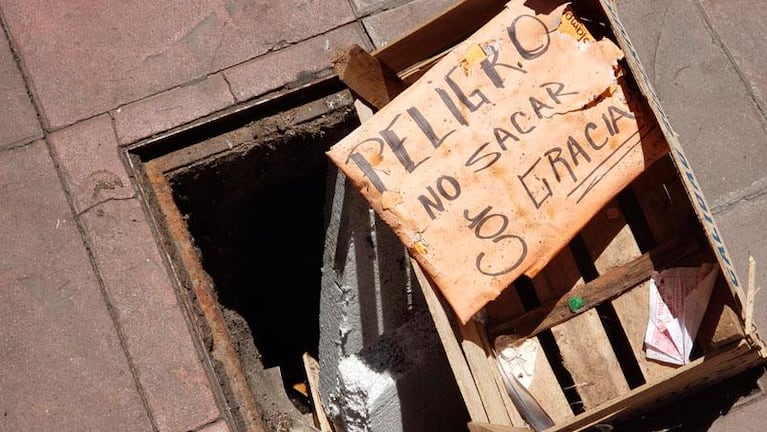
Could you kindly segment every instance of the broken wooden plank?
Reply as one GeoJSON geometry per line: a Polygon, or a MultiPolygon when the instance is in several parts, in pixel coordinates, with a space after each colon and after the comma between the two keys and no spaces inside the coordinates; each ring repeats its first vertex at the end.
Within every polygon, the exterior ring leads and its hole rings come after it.
{"type": "Polygon", "coordinates": [[[478,390],[481,399],[489,420],[493,424],[503,425],[524,424],[521,416],[517,410],[507,411],[509,404],[503,402],[504,396],[509,397],[499,385],[494,372],[498,367],[494,364],[495,359],[486,352],[477,321],[471,320],[464,325],[460,326],[460,331],[462,339],[461,345],[478,390]]]}
{"type": "Polygon", "coordinates": [[[358,45],[353,45],[346,49],[338,52],[333,57],[332,62],[339,79],[343,82],[358,96],[377,109],[381,109],[407,87],[396,74],[388,67],[384,65],[358,45]]]}
{"type": "MultiPolygon", "coordinates": [[[[639,247],[630,227],[627,223],[617,202],[613,201],[597,214],[582,232],[582,237],[598,273],[602,274],[607,272],[612,268],[623,265],[641,254],[639,247]]],[[[669,365],[663,364],[647,359],[644,350],[644,341],[649,315],[649,273],[647,280],[636,288],[616,298],[611,302],[625,334],[636,362],[640,369],[645,382],[655,382],[672,373],[674,368],[669,365]]]]}
{"type": "Polygon", "coordinates": [[[519,339],[529,338],[555,326],[604,302],[617,297],[627,291],[648,280],[652,272],[660,266],[667,265],[699,249],[697,243],[679,240],[669,242],[624,264],[613,268],[590,282],[575,286],[568,294],[537,308],[531,310],[507,322],[500,323],[491,329],[491,334],[506,334],[519,339]],[[584,301],[583,306],[578,310],[572,311],[569,306],[569,299],[573,297],[581,297],[584,301]]]}
{"type": "Polygon", "coordinates": [[[470,432],[530,432],[530,429],[526,428],[508,426],[477,422],[472,421],[467,425],[470,432]]]}
{"type": "MultiPolygon", "coordinates": [[[[595,310],[591,309],[551,329],[560,352],[563,364],[570,373],[583,403],[583,408],[587,410],[613,398],[618,397],[628,391],[628,385],[598,315],[595,310]]],[[[570,250],[566,247],[532,281],[540,302],[548,302],[567,295],[572,288],[583,283],[580,273],[570,250]]]]}
{"type": "Polygon", "coordinates": [[[444,307],[437,296],[436,289],[423,272],[417,262],[411,259],[411,263],[414,275],[423,294],[428,308],[432,317],[438,334],[445,350],[446,356],[453,372],[458,386],[465,403],[470,419],[474,421],[487,422],[488,418],[473,377],[448,318],[444,307]]]}
{"type": "Polygon", "coordinates": [[[302,357],[306,373],[311,398],[314,408],[313,413],[315,422],[315,426],[319,428],[321,432],[332,432],[333,430],[327,417],[324,407],[320,398],[319,389],[319,377],[320,369],[317,360],[308,353],[304,353],[302,357]]]}

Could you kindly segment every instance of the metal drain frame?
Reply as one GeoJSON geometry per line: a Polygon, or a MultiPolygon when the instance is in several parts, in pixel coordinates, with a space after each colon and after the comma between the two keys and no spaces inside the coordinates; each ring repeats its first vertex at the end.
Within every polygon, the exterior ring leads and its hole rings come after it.
{"type": "MultiPolygon", "coordinates": [[[[305,121],[328,113],[331,108],[315,102],[334,94],[343,93],[345,102],[351,105],[351,94],[334,74],[294,88],[276,92],[259,99],[240,104],[164,133],[138,142],[121,149],[121,157],[137,187],[139,196],[174,284],[174,289],[193,337],[198,354],[204,365],[212,386],[217,403],[227,422],[236,431],[239,424],[248,432],[261,432],[267,429],[262,416],[263,412],[250,388],[217,301],[213,282],[203,267],[184,219],[175,202],[166,173],[201,159],[190,154],[186,159],[174,152],[198,145],[202,147],[207,139],[245,125],[252,121],[294,108],[308,106],[305,121]],[[215,371],[213,360],[218,361],[225,377],[215,371]]],[[[208,157],[231,150],[232,147],[209,149],[208,157]]]]}

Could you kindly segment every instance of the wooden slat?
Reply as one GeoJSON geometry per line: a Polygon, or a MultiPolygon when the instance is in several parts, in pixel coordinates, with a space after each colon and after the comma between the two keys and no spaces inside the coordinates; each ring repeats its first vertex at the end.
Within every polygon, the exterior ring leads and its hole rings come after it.
{"type": "MultiPolygon", "coordinates": [[[[585,409],[589,409],[611,399],[618,397],[628,391],[628,386],[597,313],[592,309],[551,329],[553,335],[559,348],[563,363],[572,376],[585,409]]],[[[575,286],[583,283],[571,252],[566,248],[551,261],[532,281],[540,302],[546,302],[565,296],[575,286]]]]}
{"type": "Polygon", "coordinates": [[[507,0],[465,0],[455,5],[425,24],[408,34],[390,43],[373,53],[376,58],[395,72],[400,72],[419,62],[439,54],[452,46],[465,39],[503,10],[507,0]]]}
{"type": "Polygon", "coordinates": [[[355,94],[377,109],[382,108],[407,87],[396,74],[390,69],[357,45],[352,45],[346,49],[338,52],[334,56],[332,62],[339,79],[345,83],[355,94]]]}
{"type": "Polygon", "coordinates": [[[314,406],[313,415],[314,415],[315,425],[319,428],[321,432],[333,432],[320,397],[319,388],[319,375],[320,371],[318,361],[308,353],[304,353],[302,357],[305,369],[312,402],[314,406]]]}
{"type": "Polygon", "coordinates": [[[488,422],[488,418],[483,405],[471,372],[452,328],[444,308],[436,294],[435,288],[423,272],[417,262],[411,259],[411,263],[414,274],[423,294],[428,308],[432,317],[438,334],[445,350],[446,356],[453,372],[458,386],[465,403],[471,421],[488,422]]]}
{"type": "MultiPolygon", "coordinates": [[[[632,188],[654,240],[660,242],[684,232],[688,232],[699,224],[690,205],[688,196],[670,159],[666,157],[653,165],[633,183],[632,188]]],[[[738,314],[734,311],[733,306],[735,302],[729,289],[720,277],[714,288],[710,304],[702,321],[698,339],[705,353],[711,353],[719,350],[744,336],[743,325],[738,314]]],[[[683,265],[698,265],[703,261],[716,262],[710,251],[688,261],[683,260],[683,265]]]]}
{"type": "Polygon", "coordinates": [[[507,411],[511,404],[504,402],[504,397],[508,398],[507,394],[499,385],[495,372],[497,368],[495,360],[486,350],[483,336],[476,321],[472,320],[459,328],[462,338],[461,345],[481,398],[490,423],[501,425],[524,425],[523,420],[517,410],[507,411]]]}
{"type": "MultiPolygon", "coordinates": [[[[603,208],[581,232],[582,237],[591,255],[597,271],[601,274],[614,267],[625,264],[641,254],[639,247],[630,228],[627,224],[617,203],[613,201],[603,208]]],[[[647,359],[644,350],[644,338],[649,317],[649,273],[644,283],[612,301],[613,306],[646,382],[656,382],[674,371],[674,367],[647,359]]]]}
{"type": "MultiPolygon", "coordinates": [[[[532,394],[555,423],[564,421],[573,417],[573,412],[560,386],[548,360],[537,338],[533,339],[538,345],[538,354],[535,365],[533,378],[529,389],[532,394]]],[[[515,289],[511,288],[505,291],[504,299],[506,299],[503,305],[507,313],[514,315],[518,315],[523,312],[522,303],[517,294],[515,289]]],[[[498,375],[498,384],[503,385],[500,377],[498,375]]]]}
{"type": "Polygon", "coordinates": [[[517,427],[496,425],[492,424],[475,422],[471,422],[467,425],[470,432],[530,432],[530,429],[517,427]]]}
{"type": "Polygon", "coordinates": [[[575,286],[568,294],[527,312],[511,320],[500,323],[491,329],[491,334],[507,334],[519,339],[529,338],[566,321],[578,314],[583,313],[605,301],[610,300],[641,284],[648,279],[654,270],[670,264],[676,260],[698,250],[699,245],[695,242],[677,240],[665,244],[626,263],[611,269],[591,282],[575,286]],[[575,296],[584,298],[584,306],[579,310],[574,312],[569,309],[568,299],[575,296]]]}
{"type": "Polygon", "coordinates": [[[643,411],[655,408],[660,404],[667,403],[678,397],[700,388],[716,383],[763,362],[757,347],[753,346],[742,340],[738,345],[731,349],[705,359],[701,358],[679,368],[673,376],[651,384],[645,384],[634,389],[620,397],[605,403],[583,414],[568,422],[559,423],[546,432],[562,432],[579,431],[594,425],[606,422],[613,418],[635,411],[641,407],[643,411]]]}
{"type": "Polygon", "coordinates": [[[467,425],[470,432],[530,432],[530,429],[527,428],[517,427],[496,425],[492,424],[475,422],[471,422],[467,425]]]}

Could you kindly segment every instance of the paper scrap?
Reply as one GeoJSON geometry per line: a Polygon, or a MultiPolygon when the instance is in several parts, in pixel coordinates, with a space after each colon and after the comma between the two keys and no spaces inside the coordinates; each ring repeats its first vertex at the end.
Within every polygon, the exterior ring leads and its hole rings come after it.
{"type": "Polygon", "coordinates": [[[688,363],[695,338],[708,305],[718,272],[718,267],[713,264],[705,264],[698,268],[675,268],[654,273],[650,280],[649,301],[650,313],[645,338],[646,358],[675,365],[683,365],[688,363]]]}
{"type": "Polygon", "coordinates": [[[505,10],[443,58],[422,77],[327,153],[393,231],[434,281],[463,323],[523,274],[533,278],[602,207],[668,149],[652,116],[620,76],[619,61],[624,55],[610,39],[596,41],[583,35],[584,27],[573,27],[574,17],[564,4],[548,13],[539,13],[521,0],[510,2],[505,10]]]}
{"type": "Polygon", "coordinates": [[[529,389],[532,383],[535,371],[536,361],[539,349],[539,345],[536,339],[528,339],[520,344],[518,339],[514,339],[508,336],[499,336],[495,342],[497,358],[501,367],[509,374],[515,377],[524,387],[529,389]]]}

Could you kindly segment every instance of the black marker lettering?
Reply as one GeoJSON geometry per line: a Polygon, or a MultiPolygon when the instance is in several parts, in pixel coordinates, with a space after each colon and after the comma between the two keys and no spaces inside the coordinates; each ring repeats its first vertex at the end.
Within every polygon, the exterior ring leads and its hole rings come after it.
{"type": "Polygon", "coordinates": [[[575,166],[578,166],[579,162],[578,161],[578,157],[582,155],[586,162],[591,162],[591,158],[584,150],[578,142],[571,136],[568,139],[567,143],[571,158],[575,166]]]}
{"type": "Polygon", "coordinates": [[[401,114],[397,114],[386,128],[378,132],[384,139],[403,167],[410,173],[411,173],[422,163],[429,159],[429,156],[417,163],[413,162],[404,146],[405,137],[401,138],[391,129],[401,114]]]}
{"type": "Polygon", "coordinates": [[[547,191],[546,195],[537,200],[528,186],[525,180],[528,175],[535,169],[536,165],[540,162],[541,158],[538,158],[534,164],[522,175],[518,175],[518,178],[522,184],[528,195],[531,200],[538,210],[544,202],[550,197],[552,196],[552,190],[548,182],[545,178],[540,179],[547,191]]]}
{"type": "Polygon", "coordinates": [[[599,146],[595,143],[589,131],[597,129],[597,125],[591,122],[586,124],[584,133],[587,140],[590,146],[595,150],[599,150],[606,145],[608,141],[607,137],[605,137],[603,142],[599,146]]]}
{"type": "Polygon", "coordinates": [[[525,113],[521,111],[518,111],[510,115],[510,121],[516,130],[521,134],[526,134],[532,132],[535,128],[535,126],[530,126],[527,130],[523,130],[516,119],[519,116],[528,117],[525,113]]]}
{"type": "Polygon", "coordinates": [[[468,108],[472,113],[478,109],[484,104],[490,102],[489,100],[480,90],[476,89],[467,96],[456,82],[451,77],[454,71],[459,70],[459,66],[454,66],[447,74],[444,78],[450,88],[454,93],[460,102],[468,108]],[[478,97],[480,100],[475,103],[468,99],[471,97],[478,97]]]}
{"type": "Polygon", "coordinates": [[[550,98],[557,104],[561,104],[559,97],[564,96],[577,95],[577,92],[569,92],[563,93],[562,90],[564,90],[564,84],[557,82],[548,82],[543,84],[539,87],[545,88],[550,98]],[[552,89],[553,86],[557,89],[552,89]]]}
{"type": "Polygon", "coordinates": [[[526,60],[532,60],[545,54],[548,49],[550,42],[549,34],[545,24],[539,18],[529,15],[521,15],[514,20],[508,28],[507,30],[510,40],[522,58],[526,60]],[[540,46],[532,48],[525,48],[519,39],[517,32],[517,26],[522,19],[528,20],[533,20],[534,24],[540,25],[542,31],[542,35],[545,36],[545,40],[540,46]]]}
{"type": "Polygon", "coordinates": [[[559,171],[556,167],[557,162],[558,163],[564,166],[567,170],[571,178],[574,182],[578,180],[577,179],[572,170],[569,164],[566,160],[561,157],[562,149],[558,147],[555,147],[543,153],[548,159],[551,168],[558,182],[561,182],[561,177],[559,171]]]}
{"type": "Polygon", "coordinates": [[[430,141],[434,148],[439,148],[446,138],[452,134],[455,130],[450,131],[440,138],[436,134],[430,124],[417,108],[411,107],[406,110],[407,112],[419,128],[430,141]]]}
{"type": "Polygon", "coordinates": [[[504,67],[523,73],[528,73],[523,69],[518,67],[500,63],[497,63],[499,57],[499,53],[497,49],[491,45],[485,45],[483,48],[487,56],[480,64],[481,68],[496,88],[504,88],[504,81],[496,69],[499,67],[504,67]],[[488,56],[487,54],[488,50],[492,52],[488,56]]]}
{"type": "Polygon", "coordinates": [[[613,106],[608,106],[608,111],[611,120],[612,128],[615,132],[615,134],[619,133],[619,128],[617,122],[620,118],[624,118],[635,119],[635,116],[631,113],[625,112],[613,106]]]}
{"type": "Polygon", "coordinates": [[[539,119],[543,119],[543,115],[541,114],[541,110],[542,108],[553,109],[552,107],[547,105],[536,98],[534,97],[529,97],[529,101],[536,115],[539,119]]]}
{"type": "Polygon", "coordinates": [[[369,142],[373,142],[378,144],[378,156],[381,158],[384,144],[383,140],[376,138],[369,138],[359,143],[351,149],[351,151],[345,163],[348,164],[350,160],[361,170],[364,176],[370,180],[379,193],[383,193],[387,190],[384,184],[369,162],[363,155],[356,151],[357,148],[369,142]]]}
{"type": "Polygon", "coordinates": [[[468,124],[465,118],[451,98],[446,91],[440,88],[435,88],[435,90],[440,97],[442,101],[456,120],[463,126],[467,126],[468,124]]]}

